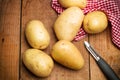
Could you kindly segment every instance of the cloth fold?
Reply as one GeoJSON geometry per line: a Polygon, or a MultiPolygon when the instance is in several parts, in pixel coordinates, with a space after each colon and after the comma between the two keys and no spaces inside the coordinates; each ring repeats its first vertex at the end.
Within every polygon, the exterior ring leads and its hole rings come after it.
{"type": "MultiPolygon", "coordinates": [[[[108,17],[108,19],[111,23],[112,27],[111,28],[111,35],[113,43],[119,48],[120,48],[120,10],[117,3],[116,4],[115,0],[87,0],[87,4],[86,8],[83,9],[84,14],[88,14],[86,13],[91,12],[96,10],[100,10],[104,12],[105,12],[108,17]]],[[[52,0],[52,8],[59,14],[60,14],[66,9],[64,8],[59,4],[58,0],[52,0]]],[[[82,38],[88,34],[83,30],[85,29],[81,28],[80,29],[78,33],[74,39],[76,41],[80,40],[82,38]]]]}

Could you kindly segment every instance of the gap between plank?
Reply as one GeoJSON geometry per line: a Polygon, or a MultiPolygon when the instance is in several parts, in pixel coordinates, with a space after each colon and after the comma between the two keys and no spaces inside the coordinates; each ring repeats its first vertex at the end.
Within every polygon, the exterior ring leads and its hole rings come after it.
{"type": "Polygon", "coordinates": [[[21,40],[22,28],[22,2],[24,1],[20,0],[20,41],[19,48],[20,46],[19,53],[19,79],[18,80],[22,79],[21,78],[21,40]]]}

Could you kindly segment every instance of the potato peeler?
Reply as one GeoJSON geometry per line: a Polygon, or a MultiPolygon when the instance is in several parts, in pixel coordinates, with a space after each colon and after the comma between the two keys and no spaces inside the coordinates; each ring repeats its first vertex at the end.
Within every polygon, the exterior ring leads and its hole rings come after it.
{"type": "Polygon", "coordinates": [[[91,54],[96,61],[96,62],[101,70],[108,80],[120,80],[120,79],[113,70],[103,58],[98,55],[98,54],[93,48],[87,41],[84,41],[84,44],[86,48],[89,52],[90,54],[91,52],[91,54]]]}

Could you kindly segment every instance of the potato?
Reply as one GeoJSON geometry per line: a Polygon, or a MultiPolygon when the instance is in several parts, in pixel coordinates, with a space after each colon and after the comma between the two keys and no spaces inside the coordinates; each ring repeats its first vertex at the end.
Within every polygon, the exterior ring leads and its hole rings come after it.
{"type": "Polygon", "coordinates": [[[56,35],[59,41],[60,40],[65,40],[72,41],[76,35],[80,28],[84,17],[84,15],[81,9],[77,7],[71,7],[67,9],[62,13],[61,14],[57,19],[55,22],[54,26],[54,30],[56,35]]]}
{"type": "Polygon", "coordinates": [[[87,0],[58,0],[61,5],[66,8],[73,7],[74,6],[78,7],[82,9],[86,7],[87,3],[87,0]]]}
{"type": "Polygon", "coordinates": [[[23,57],[23,62],[28,69],[34,74],[39,77],[45,77],[49,76],[53,68],[54,64],[52,58],[42,51],[37,49],[28,49],[24,52],[23,57]]]}
{"type": "Polygon", "coordinates": [[[108,20],[106,14],[104,12],[100,11],[95,11],[88,13],[85,17],[83,23],[84,30],[88,33],[93,34],[99,33],[103,31],[107,28],[108,24],[108,20]]]}
{"type": "Polygon", "coordinates": [[[55,61],[69,68],[74,70],[78,70],[82,68],[84,65],[84,60],[80,52],[71,42],[65,40],[61,40],[59,41],[54,45],[53,46],[52,50],[51,51],[51,55],[55,61]]]}
{"type": "Polygon", "coordinates": [[[25,30],[25,34],[28,42],[33,48],[39,49],[43,49],[47,48],[50,42],[50,36],[46,29],[41,21],[37,20],[33,20],[29,22],[28,22],[25,30]]]}

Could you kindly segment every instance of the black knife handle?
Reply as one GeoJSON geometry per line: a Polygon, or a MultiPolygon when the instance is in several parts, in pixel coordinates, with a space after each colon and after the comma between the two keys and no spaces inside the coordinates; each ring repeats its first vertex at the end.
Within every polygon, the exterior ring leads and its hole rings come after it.
{"type": "Polygon", "coordinates": [[[104,74],[108,80],[120,80],[119,78],[110,66],[101,58],[99,58],[101,59],[97,61],[97,63],[104,74]]]}

